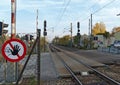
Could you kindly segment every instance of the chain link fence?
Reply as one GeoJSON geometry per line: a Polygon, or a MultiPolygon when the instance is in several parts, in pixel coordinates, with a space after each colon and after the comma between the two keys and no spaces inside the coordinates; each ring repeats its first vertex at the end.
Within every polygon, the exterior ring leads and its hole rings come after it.
{"type": "Polygon", "coordinates": [[[27,47],[27,54],[24,59],[16,63],[12,63],[8,61],[5,60],[1,54],[0,52],[0,56],[1,58],[0,61],[0,85],[38,85],[38,84],[40,81],[40,75],[37,74],[40,74],[40,46],[38,46],[40,43],[40,30],[38,30],[38,32],[36,40],[34,40],[34,43],[32,40],[32,45],[27,45],[31,43],[24,41],[27,47]]]}

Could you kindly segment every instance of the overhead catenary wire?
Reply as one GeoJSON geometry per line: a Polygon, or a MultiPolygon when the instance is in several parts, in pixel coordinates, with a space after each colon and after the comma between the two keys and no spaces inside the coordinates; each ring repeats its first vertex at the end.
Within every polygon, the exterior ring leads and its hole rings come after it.
{"type": "Polygon", "coordinates": [[[94,7],[97,3],[98,2],[95,3],[91,6],[87,9],[89,10],[94,7]]]}
{"type": "Polygon", "coordinates": [[[59,25],[65,12],[66,11],[69,4],[70,4],[71,0],[69,0],[65,6],[61,14],[61,16],[60,16],[58,21],[56,25],[54,26],[57,27],[59,25]]]}
{"type": "MultiPolygon", "coordinates": [[[[104,6],[97,10],[90,14],[92,14],[93,15],[100,11],[106,7],[114,2],[116,0],[113,0],[108,3],[104,5],[104,6]]],[[[81,21],[82,22],[86,20],[90,17],[90,15],[88,16],[81,21]]]]}
{"type": "MultiPolygon", "coordinates": [[[[97,3],[96,1],[95,3],[90,6],[87,10],[89,10],[94,7],[97,3]]],[[[89,18],[89,16],[87,17],[83,20],[82,21],[83,21],[89,18]]],[[[75,26],[74,24],[73,27],[75,26]]],[[[79,22],[81,23],[81,21],[79,22]]]]}
{"type": "MultiPolygon", "coordinates": [[[[115,1],[117,0],[113,0],[111,1],[110,2],[106,4],[102,7],[99,9],[98,9],[92,13],[90,14],[95,15],[93,14],[97,13],[106,7],[111,4],[115,1]]],[[[90,15],[86,17],[82,20],[79,22],[82,22],[90,18],[90,15]]],[[[88,10],[95,6],[95,5],[97,2],[94,4],[89,8],[88,9],[88,10]]],[[[62,14],[62,16],[63,16],[63,15],[62,14]]]]}
{"type": "MultiPolygon", "coordinates": [[[[69,0],[65,6],[65,9],[64,7],[62,14],[61,12],[61,16],[59,16],[58,21],[55,27],[57,27],[61,22],[63,16],[66,11],[69,4],[70,4],[71,0],[69,0]]],[[[100,8],[91,13],[93,15],[99,12],[103,9],[107,7],[107,6],[111,4],[115,1],[117,0],[112,0],[110,1],[106,4],[100,8]]],[[[90,18],[90,15],[86,17],[82,20],[79,22],[84,23],[82,22],[90,18]]],[[[92,5],[87,9],[90,9],[95,6],[95,4],[98,4],[96,3],[94,4],[92,5]]],[[[74,26],[73,25],[73,27],[74,27],[74,26]]]]}
{"type": "MultiPolygon", "coordinates": [[[[93,15],[97,13],[108,6],[109,5],[113,3],[113,2],[117,0],[113,0],[109,2],[100,8],[95,11],[88,16],[79,22],[81,22],[82,23],[86,20],[90,19],[91,14],[93,15]]],[[[97,2],[96,3],[92,5],[89,9],[92,9],[90,8],[94,7],[97,2]]]]}
{"type": "MultiPolygon", "coordinates": [[[[63,10],[61,6],[61,9],[59,15],[58,13],[57,19],[59,19],[63,10]]],[[[65,0],[64,1],[62,5],[64,8],[65,6],[65,0]]],[[[57,24],[56,23],[56,25],[57,25],[57,24]]]]}
{"type": "Polygon", "coordinates": [[[115,1],[116,0],[113,0],[111,1],[99,9],[92,13],[93,14],[94,14],[100,11],[104,8],[106,7],[115,1]]]}

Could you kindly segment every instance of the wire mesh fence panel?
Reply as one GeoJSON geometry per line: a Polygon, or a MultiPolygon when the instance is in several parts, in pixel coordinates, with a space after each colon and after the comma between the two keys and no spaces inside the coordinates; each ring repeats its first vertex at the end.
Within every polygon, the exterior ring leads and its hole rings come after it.
{"type": "MultiPolygon", "coordinates": [[[[37,62],[37,55],[31,55],[31,56],[27,64],[26,68],[25,68],[21,79],[19,85],[36,85],[37,80],[36,79],[37,66],[36,62],[37,64],[36,60],[37,62]]],[[[26,58],[21,61],[20,60],[20,64],[23,68],[24,63],[25,64],[27,57],[26,55],[26,58]]]]}
{"type": "Polygon", "coordinates": [[[15,82],[17,77],[16,76],[15,63],[5,62],[1,62],[0,69],[0,83],[3,84],[7,84],[15,82]]]}
{"type": "Polygon", "coordinates": [[[37,29],[37,33],[38,31],[37,37],[33,45],[32,46],[32,47],[29,53],[28,57],[24,58],[25,59],[21,61],[20,64],[24,66],[23,67],[16,82],[16,85],[20,84],[21,85],[39,85],[40,83],[40,29],[37,29]],[[34,49],[35,51],[37,46],[37,55],[33,55],[32,53],[34,52],[34,49]],[[18,82],[22,81],[21,82],[21,83],[18,82]]]}
{"type": "MultiPolygon", "coordinates": [[[[40,81],[40,74],[38,77],[38,73],[41,73],[39,72],[40,70],[40,29],[38,29],[37,39],[36,37],[36,39],[27,41],[28,40],[23,40],[23,41],[26,45],[27,49],[27,54],[24,59],[23,59],[18,62],[10,62],[5,60],[4,58],[0,59],[0,84],[3,85],[1,84],[6,85],[38,85],[38,84],[40,81]]],[[[3,57],[0,52],[0,58],[3,57]]],[[[22,40],[22,38],[20,39],[22,40]]]]}
{"type": "MultiPolygon", "coordinates": [[[[21,70],[22,70],[25,63],[28,57],[29,56],[25,56],[25,58],[19,62],[15,63],[12,63],[7,61],[7,62],[4,60],[0,62],[0,84],[7,84],[5,85],[9,84],[13,84],[17,80],[19,75],[20,75],[21,70]]],[[[36,79],[37,73],[36,75],[37,71],[37,55],[36,54],[32,54],[27,64],[26,68],[25,68],[23,73],[22,76],[22,77],[19,84],[21,85],[36,85],[31,83],[36,83],[36,79]],[[27,84],[26,83],[27,81],[27,84]],[[23,84],[24,83],[26,84],[23,84]]]]}
{"type": "Polygon", "coordinates": [[[0,83],[1,83],[5,82],[5,78],[6,74],[6,72],[5,74],[6,66],[4,62],[0,62],[0,83]]]}

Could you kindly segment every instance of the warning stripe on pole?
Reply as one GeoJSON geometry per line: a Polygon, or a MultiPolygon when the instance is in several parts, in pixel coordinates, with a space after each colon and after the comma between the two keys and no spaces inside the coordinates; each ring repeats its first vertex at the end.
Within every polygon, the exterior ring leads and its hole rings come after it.
{"type": "Polygon", "coordinates": [[[11,0],[11,38],[14,38],[16,34],[16,0],[11,0]]]}

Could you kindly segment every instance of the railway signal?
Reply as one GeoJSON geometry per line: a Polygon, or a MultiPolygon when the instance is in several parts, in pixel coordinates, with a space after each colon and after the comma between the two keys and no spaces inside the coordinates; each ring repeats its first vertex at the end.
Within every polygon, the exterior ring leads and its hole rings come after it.
{"type": "Polygon", "coordinates": [[[28,41],[28,34],[25,35],[25,40],[28,41]]]}
{"type": "Polygon", "coordinates": [[[34,36],[29,34],[26,34],[25,36],[25,40],[28,41],[29,41],[34,39],[34,36]]]}
{"type": "Polygon", "coordinates": [[[77,22],[77,28],[80,28],[80,24],[81,23],[77,22]]]}
{"type": "Polygon", "coordinates": [[[44,53],[45,51],[45,39],[46,41],[45,36],[47,36],[47,30],[46,29],[47,25],[47,21],[45,19],[44,21],[44,33],[43,31],[44,39],[44,53]]]}
{"type": "Polygon", "coordinates": [[[7,25],[9,24],[6,24],[2,22],[0,22],[0,35],[1,37],[2,33],[7,33],[9,31],[3,29],[9,26],[7,25]]]}
{"type": "Polygon", "coordinates": [[[32,35],[30,35],[30,40],[33,40],[34,38],[34,36],[32,35]]]}
{"type": "Polygon", "coordinates": [[[44,20],[44,31],[43,35],[46,36],[47,36],[47,30],[46,29],[47,25],[47,21],[45,20],[44,20]]]}
{"type": "Polygon", "coordinates": [[[2,35],[2,22],[0,22],[0,35],[2,35]]]}
{"type": "Polygon", "coordinates": [[[46,31],[46,25],[47,27],[46,23],[46,19],[44,22],[44,31],[46,31]]]}
{"type": "Polygon", "coordinates": [[[77,36],[80,36],[80,28],[79,30],[80,26],[80,22],[77,22],[77,27],[78,29],[77,36]]]}
{"type": "Polygon", "coordinates": [[[78,29],[77,36],[80,36],[80,22],[77,22],[77,27],[78,29]]]}
{"type": "Polygon", "coordinates": [[[78,30],[77,32],[78,40],[78,45],[80,45],[80,36],[81,38],[80,31],[80,22],[77,22],[77,26],[78,30]]]}

